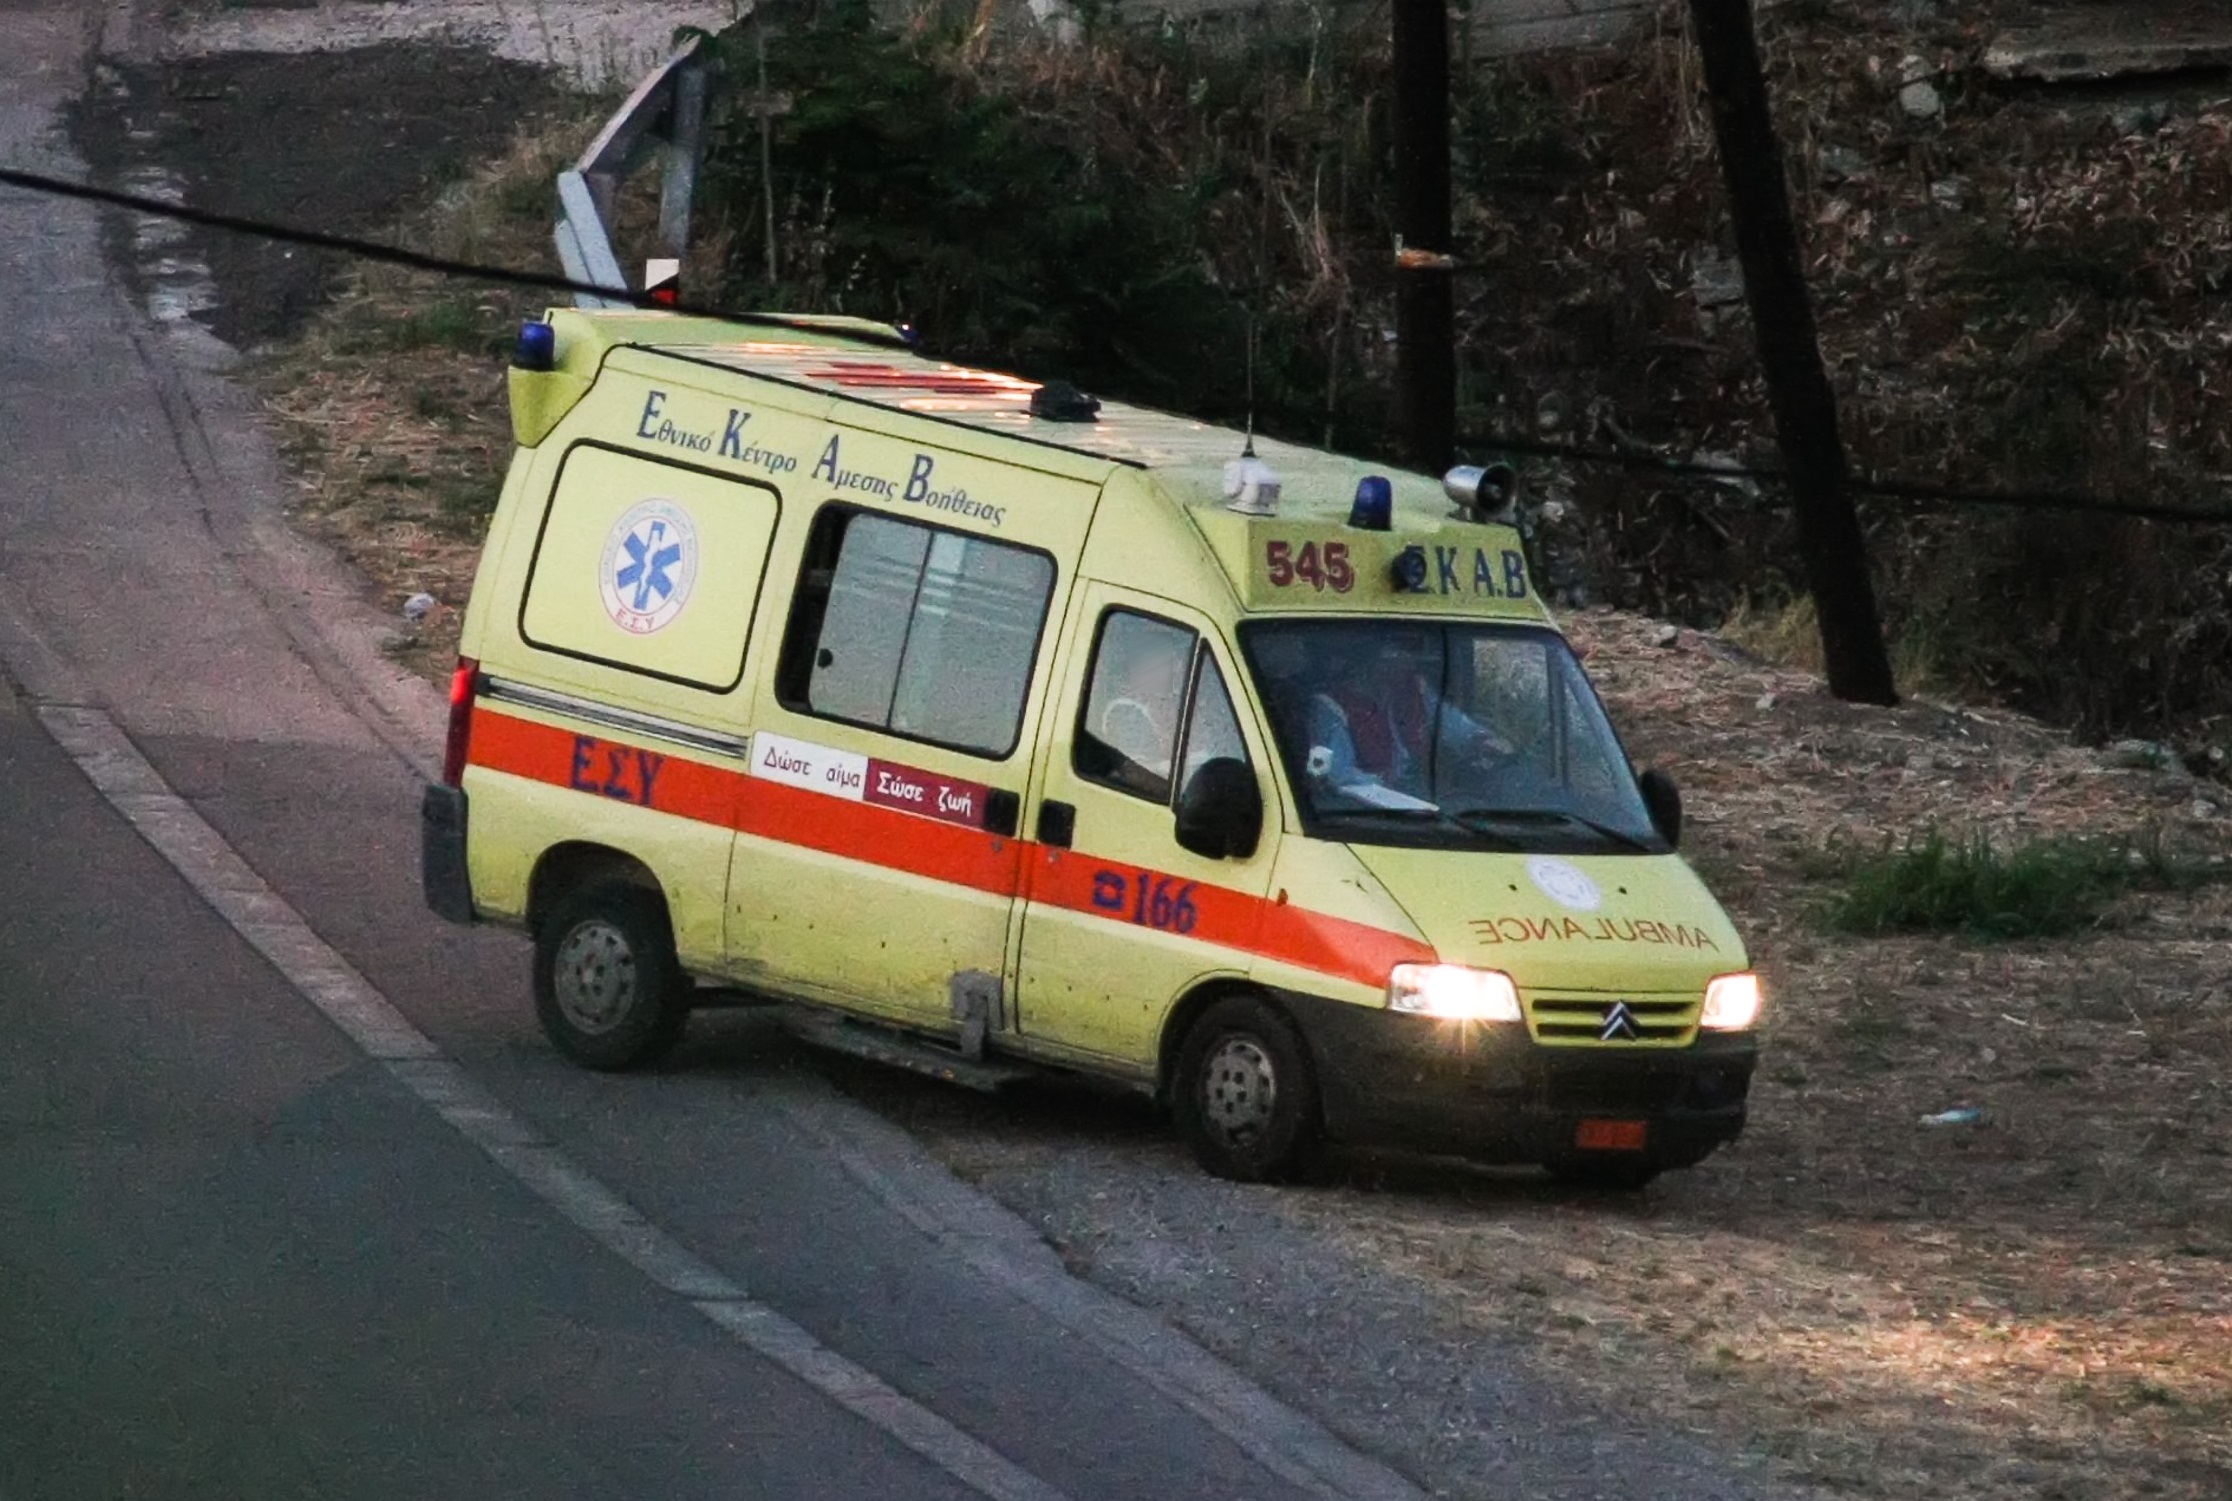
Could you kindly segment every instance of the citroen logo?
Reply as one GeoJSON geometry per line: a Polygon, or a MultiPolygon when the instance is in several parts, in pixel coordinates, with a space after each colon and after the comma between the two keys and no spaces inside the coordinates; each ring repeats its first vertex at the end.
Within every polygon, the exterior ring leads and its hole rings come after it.
{"type": "Polygon", "coordinates": [[[1640,1030],[1626,1002],[1620,1001],[1613,1004],[1606,1013],[1599,1032],[1599,1040],[1606,1043],[1621,1040],[1634,1041],[1640,1039],[1640,1030]]]}

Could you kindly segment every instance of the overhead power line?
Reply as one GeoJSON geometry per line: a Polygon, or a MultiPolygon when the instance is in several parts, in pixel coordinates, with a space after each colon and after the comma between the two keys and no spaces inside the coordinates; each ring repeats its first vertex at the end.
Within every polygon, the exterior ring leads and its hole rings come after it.
{"type": "MultiPolygon", "coordinates": [[[[0,186],[93,203],[224,232],[310,248],[443,276],[554,293],[594,296],[648,310],[665,311],[755,327],[793,329],[797,322],[778,314],[751,313],[691,304],[669,304],[640,291],[594,285],[554,274],[439,257],[383,243],[225,214],[13,168],[0,167],[0,186]]],[[[1920,504],[2048,510],[2127,517],[2166,523],[2232,524],[2232,508],[2214,510],[2055,492],[1972,490],[1928,482],[1854,478],[1849,483],[1854,492],[1882,499],[1920,504]]],[[[1463,449],[1552,459],[1672,476],[1751,481],[1779,486],[1787,482],[1781,469],[1673,457],[1644,451],[1548,442],[1516,435],[1477,435],[1457,440],[1463,449]]]]}
{"type": "Polygon", "coordinates": [[[438,257],[388,244],[185,206],[154,198],[0,166],[0,185],[52,196],[80,200],[230,233],[323,250],[355,258],[440,275],[532,290],[601,298],[648,310],[663,311],[757,327],[796,328],[796,321],[779,315],[746,313],[680,302],[669,302],[645,292],[578,281],[561,275],[438,257]]]}

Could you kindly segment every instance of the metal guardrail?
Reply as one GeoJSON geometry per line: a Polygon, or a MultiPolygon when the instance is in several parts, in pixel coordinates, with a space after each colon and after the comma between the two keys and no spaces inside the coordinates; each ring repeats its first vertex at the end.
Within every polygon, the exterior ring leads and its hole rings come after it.
{"type": "MultiPolygon", "coordinates": [[[[680,260],[687,246],[694,189],[703,156],[710,70],[694,37],[639,84],[575,163],[556,177],[558,208],[554,242],[569,279],[623,292],[633,285],[619,262],[613,242],[617,195],[621,183],[653,158],[662,162],[663,176],[658,236],[662,253],[680,260]]],[[[575,303],[582,308],[617,308],[629,305],[580,292],[575,303]]]]}

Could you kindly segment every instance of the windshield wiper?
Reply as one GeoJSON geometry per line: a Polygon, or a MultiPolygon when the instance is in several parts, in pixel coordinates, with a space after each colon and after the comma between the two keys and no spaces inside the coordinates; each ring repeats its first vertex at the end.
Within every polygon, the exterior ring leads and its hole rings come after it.
{"type": "Polygon", "coordinates": [[[1607,840],[1643,853],[1661,853],[1652,844],[1630,833],[1586,816],[1559,809],[1521,809],[1478,808],[1462,810],[1449,816],[1470,830],[1484,822],[1536,822],[1555,819],[1578,825],[1607,840]]]}

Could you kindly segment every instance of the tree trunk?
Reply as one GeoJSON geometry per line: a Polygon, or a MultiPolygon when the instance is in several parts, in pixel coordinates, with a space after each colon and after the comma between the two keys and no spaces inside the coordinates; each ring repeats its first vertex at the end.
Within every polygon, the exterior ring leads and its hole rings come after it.
{"type": "Polygon", "coordinates": [[[1396,430],[1405,463],[1435,475],[1443,474],[1453,458],[1456,396],[1452,238],[1449,23],[1446,0],[1393,0],[1393,122],[1398,232],[1396,430]]]}
{"type": "Polygon", "coordinates": [[[1891,705],[1898,701],[1881,631],[1863,538],[1847,487],[1847,468],[1833,392],[1823,368],[1779,141],[1775,130],[1749,0],[1689,0],[1730,198],[1758,350],[1792,497],[1802,558],[1817,612],[1831,693],[1846,701],[1891,705]]]}

